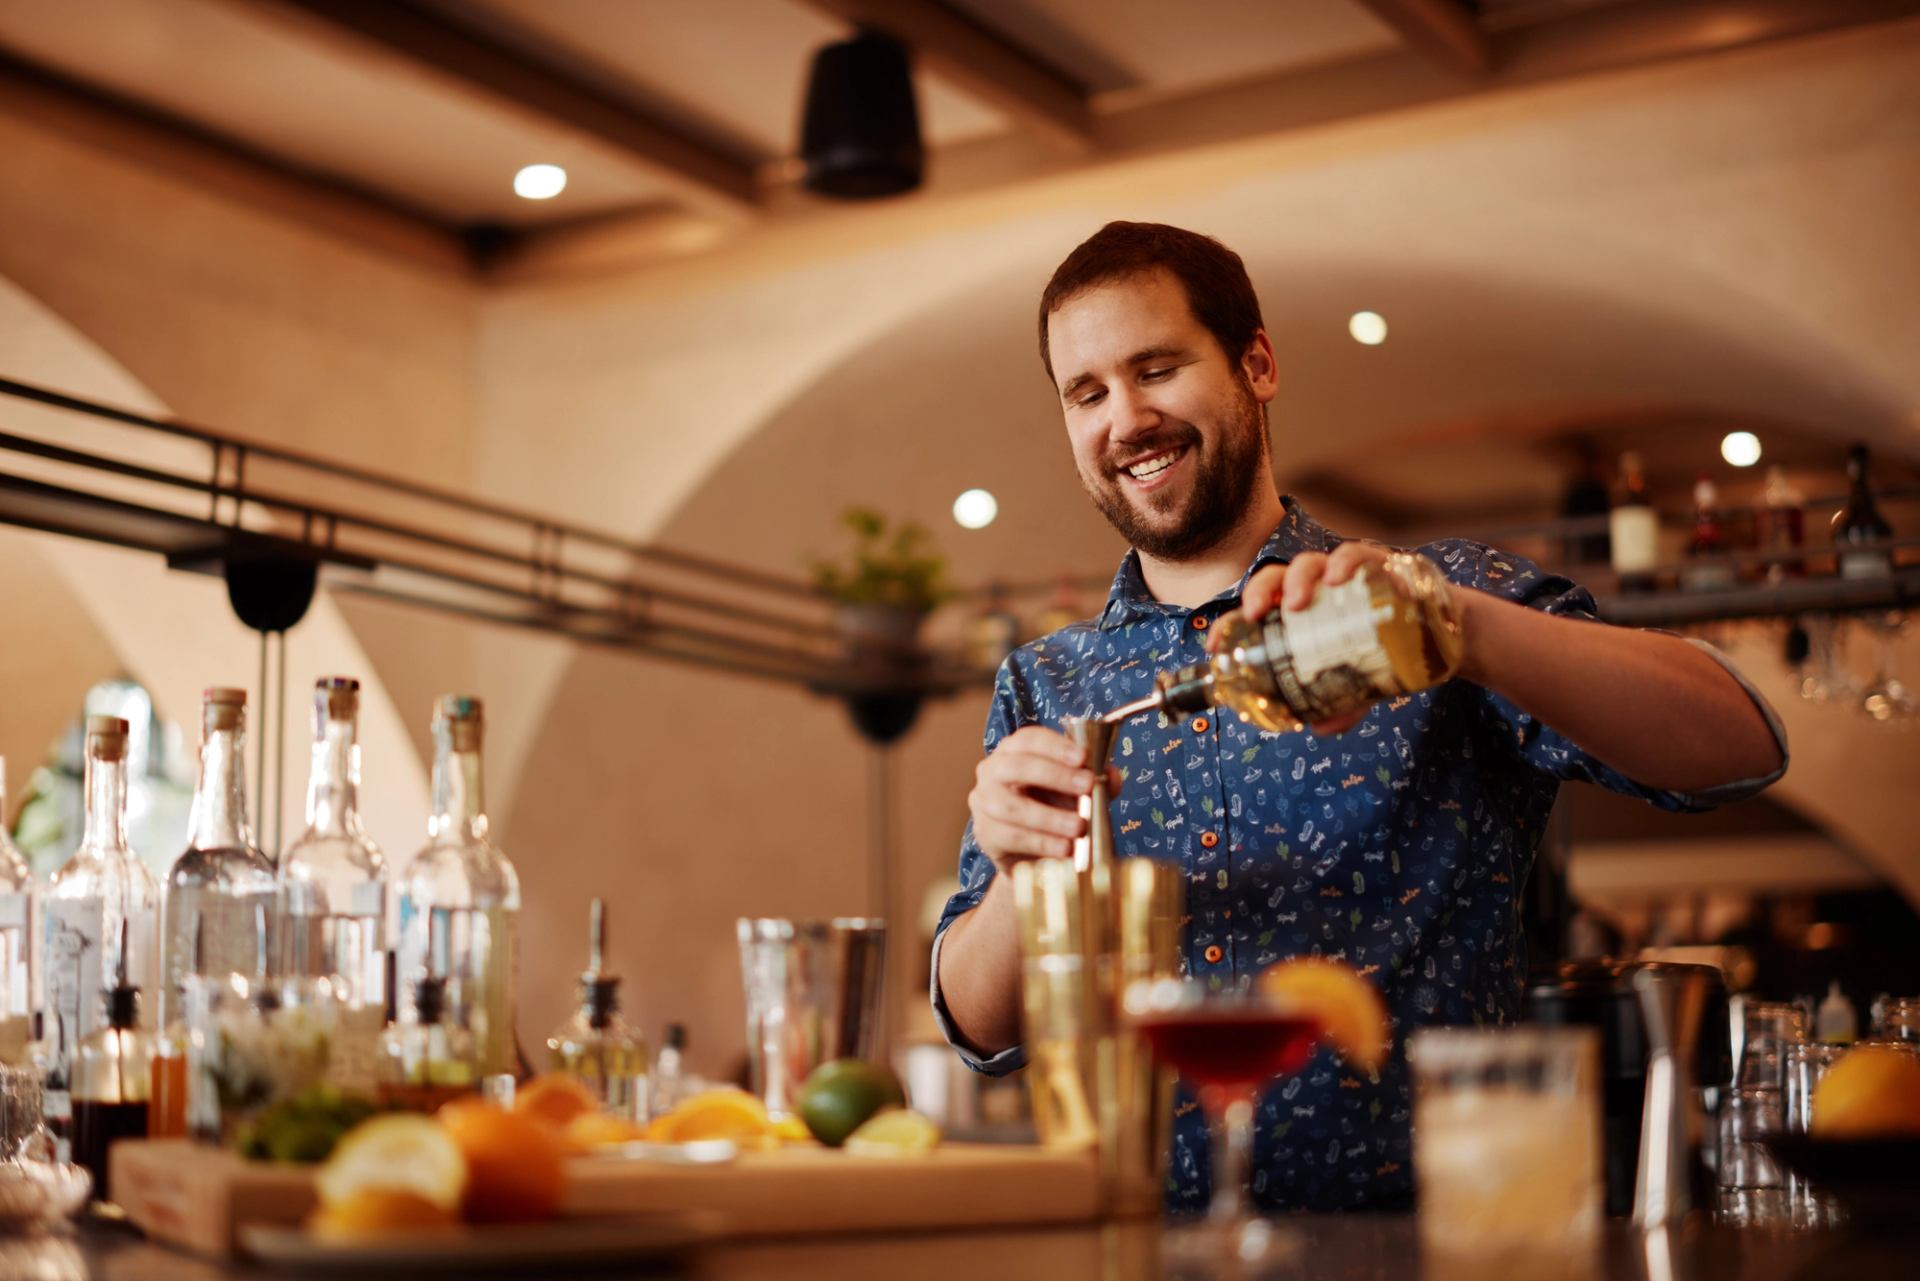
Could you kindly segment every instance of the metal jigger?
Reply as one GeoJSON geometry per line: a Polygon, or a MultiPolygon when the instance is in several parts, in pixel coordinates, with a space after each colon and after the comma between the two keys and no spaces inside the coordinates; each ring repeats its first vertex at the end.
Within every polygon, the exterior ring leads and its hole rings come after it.
{"type": "Polygon", "coordinates": [[[1022,944],[1022,984],[1030,1090],[1038,1135],[1047,1147],[1097,1148],[1104,1199],[1110,1213],[1152,1213],[1161,1202],[1162,1159],[1171,1129],[1171,1076],[1155,1067],[1146,1046],[1121,1017],[1122,996],[1131,982],[1174,977],[1178,972],[1178,935],[1184,885],[1179,867],[1143,858],[1117,859],[1110,818],[1107,766],[1116,725],[1098,720],[1068,719],[1062,730],[1082,746],[1095,783],[1079,805],[1088,830],[1075,844],[1073,858],[1024,860],[1010,869],[1022,944]]]}
{"type": "Polygon", "coordinates": [[[1651,1229],[1682,1222],[1691,1206],[1693,1165],[1705,1136],[1706,1124],[1694,1083],[1702,1033],[1719,980],[1718,972],[1707,966],[1650,963],[1635,967],[1630,980],[1640,1003],[1650,1050],[1633,1222],[1638,1228],[1651,1229]]]}

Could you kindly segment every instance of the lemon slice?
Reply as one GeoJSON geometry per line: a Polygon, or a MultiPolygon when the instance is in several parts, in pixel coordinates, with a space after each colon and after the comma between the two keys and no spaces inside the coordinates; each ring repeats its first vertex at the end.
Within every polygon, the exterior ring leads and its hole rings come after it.
{"type": "Polygon", "coordinates": [[[413,1193],[434,1205],[453,1212],[459,1205],[467,1180],[467,1165],[459,1148],[445,1130],[430,1118],[411,1114],[393,1114],[370,1119],[346,1134],[315,1178],[321,1202],[328,1207],[345,1206],[364,1190],[371,1189],[413,1193]]]}
{"type": "Polygon", "coordinates": [[[941,1132],[932,1120],[917,1112],[902,1108],[890,1108],[877,1114],[858,1127],[845,1141],[843,1149],[853,1155],[890,1157],[923,1155],[932,1151],[941,1141],[941,1132]]]}
{"type": "Polygon", "coordinates": [[[1307,1014],[1321,1026],[1322,1036],[1347,1064],[1357,1071],[1371,1073],[1383,1066],[1390,1046],[1390,1021],[1384,1001],[1375,986],[1346,963],[1322,957],[1300,956],[1281,960],[1262,973],[1258,981],[1262,993],[1284,1004],[1289,1010],[1307,1014]]]}

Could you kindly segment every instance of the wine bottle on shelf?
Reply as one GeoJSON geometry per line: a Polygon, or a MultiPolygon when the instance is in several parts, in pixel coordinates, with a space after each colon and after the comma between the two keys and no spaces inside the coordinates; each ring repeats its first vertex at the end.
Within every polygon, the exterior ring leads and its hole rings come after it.
{"type": "Polygon", "coordinates": [[[1766,580],[1775,584],[1804,573],[1804,564],[1800,557],[1804,543],[1804,497],[1786,476],[1783,468],[1775,465],[1768,468],[1758,516],[1760,546],[1766,551],[1778,554],[1778,559],[1769,559],[1766,568],[1766,580]]]}
{"type": "Polygon", "coordinates": [[[161,894],[155,879],[130,848],[126,832],[128,722],[115,716],[89,716],[85,722],[84,769],[85,823],[79,847],[50,880],[44,900],[44,1038],[52,1047],[42,1106],[62,1160],[71,1148],[72,1069],[79,1044],[102,1023],[100,997],[121,958],[125,960],[129,984],[145,988],[151,983],[161,894]]]}
{"type": "Polygon", "coordinates": [[[183,979],[197,972],[216,977],[235,973],[257,982],[270,975],[272,918],[277,892],[275,869],[258,848],[249,822],[244,777],[246,692],[217,686],[203,695],[200,773],[192,805],[187,846],[168,873],[164,913],[160,1026],[167,1026],[181,997],[183,979]],[[196,922],[204,937],[203,972],[195,969],[196,922]]]}
{"type": "Polygon", "coordinates": [[[1609,537],[1612,566],[1622,592],[1645,592],[1655,588],[1654,572],[1659,562],[1657,513],[1651,503],[1641,459],[1637,453],[1628,452],[1621,455],[1619,485],[1615,504],[1609,515],[1609,537]]]}
{"type": "Polygon", "coordinates": [[[330,1053],[329,1077],[334,1085],[356,1092],[371,1092],[386,1008],[387,865],[382,853],[366,835],[358,810],[359,758],[357,735],[359,683],[335,676],[316,681],[313,746],[305,831],[287,848],[278,874],[282,973],[306,982],[325,980],[330,987],[336,1022],[330,1053]]]}
{"type": "Polygon", "coordinates": [[[38,895],[32,870],[10,838],[5,820],[7,812],[5,758],[0,756],[0,1065],[23,1066],[28,1062],[29,1045],[33,1042],[35,931],[38,919],[38,895]]]}
{"type": "Polygon", "coordinates": [[[1834,517],[1831,525],[1840,576],[1847,579],[1887,578],[1893,571],[1891,552],[1882,545],[1892,539],[1894,531],[1875,504],[1869,483],[1869,450],[1865,444],[1857,443],[1849,449],[1847,468],[1851,488],[1846,503],[1834,517]]]}
{"type": "MultiPolygon", "coordinates": [[[[517,871],[490,839],[482,787],[483,708],[480,699],[449,694],[437,703],[434,720],[435,757],[428,843],[412,857],[395,884],[399,908],[398,971],[409,984],[434,975],[445,981],[447,1019],[473,1035],[483,1091],[505,1098],[519,1063],[515,1027],[518,922],[521,903],[517,871]]],[[[402,1005],[400,1023],[418,1019],[417,1006],[402,1005]]]]}
{"type": "Polygon", "coordinates": [[[1703,474],[1698,479],[1694,488],[1695,517],[1694,531],[1687,548],[1687,563],[1680,572],[1680,586],[1687,590],[1717,590],[1734,586],[1733,570],[1725,558],[1729,549],[1718,504],[1717,488],[1709,477],[1703,474]]]}
{"type": "Polygon", "coordinates": [[[589,966],[580,977],[580,1000],[578,1010],[550,1036],[547,1043],[552,1067],[571,1075],[595,1094],[604,1113],[636,1122],[650,1119],[649,1080],[651,1067],[646,1039],[628,1025],[619,1012],[619,978],[604,971],[605,911],[603,899],[595,897],[590,908],[589,966]]]}

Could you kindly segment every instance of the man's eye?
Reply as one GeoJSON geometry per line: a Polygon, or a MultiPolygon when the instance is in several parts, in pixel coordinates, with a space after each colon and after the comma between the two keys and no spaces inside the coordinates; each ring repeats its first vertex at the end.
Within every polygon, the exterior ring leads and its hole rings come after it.
{"type": "Polygon", "coordinates": [[[1173,367],[1148,369],[1141,374],[1142,381],[1160,381],[1170,376],[1174,371],[1173,367]]]}
{"type": "Polygon", "coordinates": [[[1105,397],[1106,392],[1102,389],[1085,393],[1074,401],[1076,407],[1088,407],[1097,403],[1105,397]]]}

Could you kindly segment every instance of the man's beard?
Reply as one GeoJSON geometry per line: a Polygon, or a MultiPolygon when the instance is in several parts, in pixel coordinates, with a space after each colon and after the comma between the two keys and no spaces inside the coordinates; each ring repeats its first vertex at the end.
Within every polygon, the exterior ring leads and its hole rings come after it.
{"type": "Polygon", "coordinates": [[[1233,421],[1228,424],[1216,449],[1205,449],[1201,433],[1189,423],[1174,424],[1150,437],[1129,443],[1128,456],[1136,459],[1157,450],[1185,447],[1197,472],[1183,493],[1150,492],[1128,495],[1118,462],[1103,459],[1098,481],[1081,472],[1082,486],[1101,512],[1134,549],[1160,560],[1178,562],[1193,559],[1214,548],[1238,527],[1247,516],[1254,489],[1265,473],[1266,425],[1261,405],[1243,388],[1233,421]]]}

